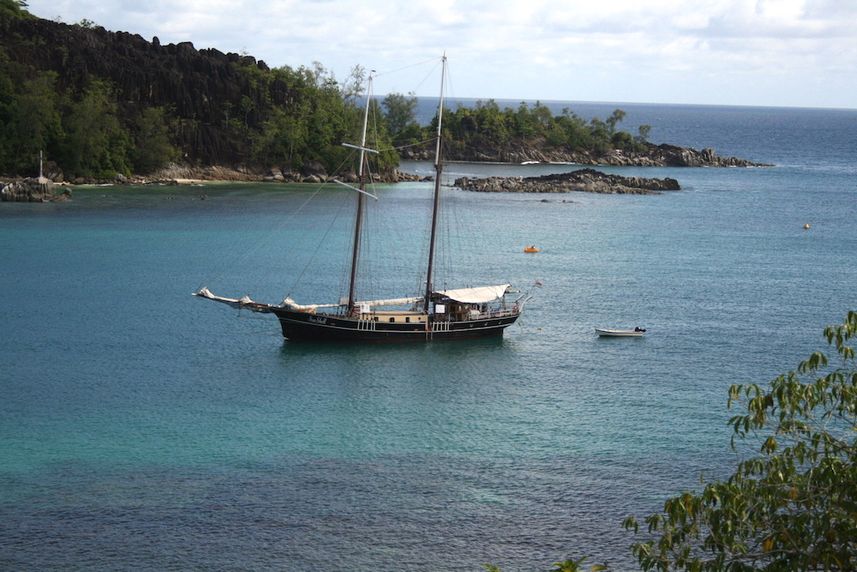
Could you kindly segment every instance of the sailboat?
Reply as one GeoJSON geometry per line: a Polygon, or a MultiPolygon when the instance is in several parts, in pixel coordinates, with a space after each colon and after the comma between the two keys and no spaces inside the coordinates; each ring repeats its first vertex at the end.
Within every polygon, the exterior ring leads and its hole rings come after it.
{"type": "Polygon", "coordinates": [[[434,166],[435,172],[425,290],[419,295],[392,299],[360,300],[356,291],[358,267],[360,262],[362,222],[367,199],[376,197],[365,190],[365,169],[367,155],[378,152],[365,146],[371,95],[371,73],[369,79],[360,145],[342,144],[359,151],[358,188],[338,181],[342,185],[356,191],[356,221],[352,245],[349,288],[348,293],[339,303],[299,304],[288,296],[278,305],[256,302],[246,296],[240,299],[217,296],[203,286],[195,295],[238,308],[273,314],[278,318],[285,338],[291,341],[424,341],[499,336],[521,316],[529,296],[521,293],[514,301],[507,300],[507,295],[515,292],[508,283],[442,290],[434,290],[433,278],[438,217],[441,199],[442,162],[442,122],[447,58],[442,57],[441,93],[439,102],[434,166]]]}

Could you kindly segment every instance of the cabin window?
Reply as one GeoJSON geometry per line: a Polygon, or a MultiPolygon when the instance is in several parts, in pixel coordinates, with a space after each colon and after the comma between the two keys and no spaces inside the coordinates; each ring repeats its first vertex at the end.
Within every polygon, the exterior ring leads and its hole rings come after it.
{"type": "Polygon", "coordinates": [[[410,317],[406,317],[405,320],[406,323],[410,323],[410,317]]]}
{"type": "Polygon", "coordinates": [[[395,322],[395,318],[394,317],[390,317],[389,320],[390,323],[394,323],[395,322]]]}
{"type": "Polygon", "coordinates": [[[379,319],[376,315],[376,317],[374,317],[374,321],[377,322],[379,321],[379,319]]]}

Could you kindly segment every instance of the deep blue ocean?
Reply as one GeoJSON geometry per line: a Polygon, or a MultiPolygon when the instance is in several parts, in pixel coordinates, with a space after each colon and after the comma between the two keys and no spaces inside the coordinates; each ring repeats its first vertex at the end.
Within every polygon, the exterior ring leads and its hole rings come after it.
{"type": "MultiPolygon", "coordinates": [[[[446,200],[454,212],[443,220],[441,267],[452,286],[510,282],[535,296],[503,339],[418,345],[332,346],[284,342],[275,319],[193,298],[190,293],[203,285],[222,295],[277,302],[287,293],[300,303],[337,301],[343,285],[353,199],[345,189],[286,185],[216,184],[199,187],[75,187],[71,203],[0,205],[0,569],[21,570],[478,570],[488,561],[508,572],[547,570],[558,560],[586,555],[617,570],[635,570],[622,518],[657,511],[667,497],[730,473],[738,456],[729,447],[727,388],[736,382],[767,382],[825,345],[821,330],[857,307],[857,111],[550,102],[588,117],[626,110],[625,129],[651,123],[651,140],[693,146],[776,165],[751,169],[610,168],[605,172],[677,178],[684,190],[653,196],[479,194],[447,189],[446,200]],[[643,339],[598,339],[594,326],[648,327],[643,339]],[[543,248],[536,256],[521,252],[528,243],[543,248]]],[[[431,183],[377,185],[360,291],[387,298],[419,291],[431,183]]],[[[576,167],[449,164],[446,174],[539,174],[576,167]]],[[[403,168],[428,174],[429,164],[410,163],[403,168]]]]}

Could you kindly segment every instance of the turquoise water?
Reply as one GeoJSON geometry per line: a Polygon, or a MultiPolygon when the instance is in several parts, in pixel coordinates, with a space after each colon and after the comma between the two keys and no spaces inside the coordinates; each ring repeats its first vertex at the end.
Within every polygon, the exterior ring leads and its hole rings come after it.
{"type": "MultiPolygon", "coordinates": [[[[620,570],[634,568],[621,518],[656,510],[667,496],[699,484],[699,476],[727,475],[736,458],[728,446],[726,390],[732,382],[766,382],[822,346],[821,329],[857,306],[854,284],[857,112],[819,111],[820,121],[838,125],[839,139],[804,127],[802,111],[766,110],[780,135],[740,141],[755,159],[779,163],[772,169],[610,169],[618,173],[676,177],[685,190],[654,196],[447,194],[456,214],[444,220],[442,269],[450,271],[450,286],[507,280],[535,294],[524,316],[501,340],[363,347],[284,343],[276,320],[190,297],[203,284],[218,293],[275,302],[288,294],[300,302],[337,300],[350,230],[350,199],[343,191],[269,185],[75,189],[71,204],[0,206],[0,362],[0,569],[236,569],[479,570],[482,562],[495,562],[507,570],[540,570],[563,558],[587,554],[620,570]],[[595,337],[594,326],[647,326],[644,339],[606,340],[595,337]],[[543,248],[536,256],[521,253],[532,242],[543,248]]],[[[362,290],[395,297],[419,289],[429,183],[378,187],[362,290]]],[[[496,172],[532,175],[561,167],[490,167],[450,164],[449,175],[496,172]]],[[[702,139],[730,140],[720,112],[693,119],[702,139]]]]}

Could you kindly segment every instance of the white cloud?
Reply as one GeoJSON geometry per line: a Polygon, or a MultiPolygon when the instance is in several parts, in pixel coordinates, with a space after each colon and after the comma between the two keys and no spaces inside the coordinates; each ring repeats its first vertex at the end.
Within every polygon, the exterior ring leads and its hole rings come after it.
{"type": "MultiPolygon", "coordinates": [[[[254,0],[156,0],[147,3],[118,0],[29,0],[30,10],[39,16],[73,22],[87,18],[112,30],[131,31],[149,39],[157,35],[162,43],[192,41],[197,48],[214,47],[224,52],[244,50],[273,66],[297,66],[319,61],[343,78],[355,63],[380,70],[396,69],[449,52],[455,95],[498,98],[631,100],[788,105],[856,106],[857,80],[850,77],[857,68],[857,2],[828,0],[607,0],[600,2],[573,0],[415,0],[395,4],[376,0],[273,0],[265,3],[254,0]],[[838,87],[828,92],[816,86],[827,84],[838,87]]],[[[379,79],[379,90],[434,94],[433,82],[424,82],[426,70],[409,69],[396,77],[392,73],[379,79]]]]}

